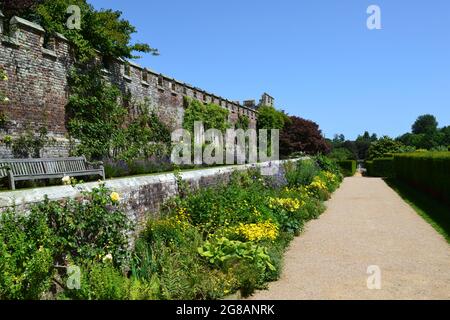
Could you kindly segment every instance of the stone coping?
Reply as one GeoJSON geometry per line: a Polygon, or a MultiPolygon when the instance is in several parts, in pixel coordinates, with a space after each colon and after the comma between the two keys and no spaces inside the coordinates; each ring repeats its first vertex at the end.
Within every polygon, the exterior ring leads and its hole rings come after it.
{"type": "MultiPolygon", "coordinates": [[[[99,186],[99,182],[91,182],[78,185],[75,188],[71,186],[55,186],[21,190],[0,192],[0,209],[5,209],[9,207],[27,205],[44,201],[46,195],[49,200],[60,200],[79,197],[83,191],[89,191],[99,186]]],[[[110,189],[122,193],[126,193],[138,189],[142,187],[159,183],[176,184],[176,178],[173,172],[160,174],[120,178],[105,181],[105,186],[110,189]]],[[[263,168],[280,165],[288,161],[297,161],[307,159],[307,157],[288,160],[282,160],[253,164],[240,165],[212,168],[180,172],[183,180],[188,181],[194,180],[206,177],[214,176],[232,172],[236,170],[240,171],[258,167],[263,168]]]]}

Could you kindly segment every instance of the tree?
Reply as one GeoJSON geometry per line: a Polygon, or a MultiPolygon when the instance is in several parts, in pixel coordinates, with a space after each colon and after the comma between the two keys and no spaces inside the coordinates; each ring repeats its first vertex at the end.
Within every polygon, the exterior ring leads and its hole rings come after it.
{"type": "Polygon", "coordinates": [[[294,116],[289,117],[290,121],[286,121],[284,129],[281,131],[280,138],[280,154],[283,156],[288,156],[296,152],[304,152],[308,154],[329,153],[331,146],[328,144],[323,136],[321,131],[316,123],[294,116]]]}
{"type": "Polygon", "coordinates": [[[356,160],[356,158],[355,156],[349,149],[341,147],[341,148],[334,148],[328,156],[330,158],[338,161],[351,160],[356,160]]]}
{"type": "Polygon", "coordinates": [[[143,43],[131,44],[131,36],[136,32],[136,28],[120,16],[123,14],[119,11],[107,10],[97,10],[85,0],[43,0],[39,1],[25,0],[12,0],[4,2],[3,7],[7,17],[17,14],[40,25],[50,34],[60,33],[70,40],[74,48],[77,59],[81,62],[86,62],[96,56],[96,49],[107,57],[124,58],[137,58],[132,52],[151,53],[157,55],[158,51],[147,44],[143,43]],[[71,15],[67,13],[67,8],[71,5],[75,5],[79,7],[81,12],[81,30],[67,28],[66,22],[71,15]]]}
{"type": "Polygon", "coordinates": [[[335,134],[333,140],[332,139],[333,144],[341,144],[345,142],[346,140],[344,135],[342,134],[335,134]]]}
{"type": "Polygon", "coordinates": [[[441,129],[441,132],[443,136],[442,144],[448,147],[450,147],[450,126],[446,126],[441,129]]]}
{"type": "Polygon", "coordinates": [[[357,153],[359,159],[366,159],[368,154],[368,150],[372,143],[378,140],[376,134],[372,134],[371,136],[367,130],[363,135],[359,135],[356,140],[355,142],[357,153]]]}
{"type": "Polygon", "coordinates": [[[400,142],[394,140],[387,136],[385,136],[381,138],[376,142],[372,143],[368,151],[368,159],[371,160],[384,157],[388,154],[399,153],[407,151],[412,151],[407,148],[400,142]]]}
{"type": "Polygon", "coordinates": [[[268,130],[277,129],[282,130],[286,122],[289,121],[289,118],[284,112],[276,110],[273,106],[262,106],[258,108],[258,120],[257,124],[259,129],[266,129],[268,130]]]}
{"type": "Polygon", "coordinates": [[[6,17],[18,16],[23,17],[28,15],[32,13],[34,8],[39,4],[45,1],[43,0],[4,0],[0,2],[0,8],[6,17]]]}
{"type": "Polygon", "coordinates": [[[433,115],[427,114],[428,115],[423,115],[419,117],[413,125],[412,128],[412,132],[415,134],[431,134],[436,132],[437,131],[438,123],[436,119],[433,115]]]}

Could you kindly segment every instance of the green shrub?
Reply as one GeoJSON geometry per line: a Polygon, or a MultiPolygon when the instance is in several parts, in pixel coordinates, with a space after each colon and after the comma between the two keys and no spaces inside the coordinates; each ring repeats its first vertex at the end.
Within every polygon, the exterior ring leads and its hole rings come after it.
{"type": "Polygon", "coordinates": [[[450,152],[426,152],[421,153],[413,153],[394,155],[394,165],[396,176],[397,178],[431,194],[436,197],[450,202],[450,152]]]}
{"type": "Polygon", "coordinates": [[[355,175],[357,166],[357,162],[354,160],[346,160],[344,161],[339,161],[338,164],[340,167],[343,175],[347,177],[350,177],[355,175]]]}
{"type": "Polygon", "coordinates": [[[187,192],[183,196],[168,201],[161,213],[162,219],[149,221],[145,229],[135,243],[134,251],[130,253],[127,235],[131,229],[130,223],[109,190],[103,186],[83,195],[82,199],[60,202],[47,201],[33,207],[28,215],[4,214],[0,223],[0,299],[33,299],[46,298],[108,300],[123,299],[171,299],[182,300],[205,299],[219,299],[239,290],[244,297],[266,286],[267,281],[276,280],[281,272],[283,252],[294,236],[300,232],[306,220],[317,218],[324,209],[323,200],[338,186],[341,178],[333,164],[325,159],[288,164],[292,186],[273,184],[271,179],[263,177],[257,169],[233,173],[228,184],[187,192]],[[81,290],[70,290],[62,284],[69,278],[63,272],[68,264],[81,266],[81,290]],[[56,270],[56,264],[64,267],[56,270]]]}
{"type": "Polygon", "coordinates": [[[372,176],[373,172],[373,161],[371,161],[367,160],[365,163],[366,171],[366,175],[368,176],[372,176]]]}
{"type": "Polygon", "coordinates": [[[131,285],[130,280],[114,267],[112,263],[108,262],[97,262],[81,268],[81,278],[80,289],[68,290],[65,291],[64,297],[72,299],[91,300],[125,300],[129,298],[131,285]]]}
{"type": "Polygon", "coordinates": [[[69,258],[76,263],[82,263],[96,259],[100,259],[108,254],[112,254],[115,263],[121,266],[125,265],[129,259],[127,234],[132,228],[131,224],[121,207],[111,199],[111,191],[103,186],[98,187],[89,192],[84,192],[82,199],[76,200],[71,199],[63,203],[46,200],[42,203],[38,204],[30,209],[33,213],[46,216],[49,224],[56,237],[55,249],[57,261],[62,262],[69,258]]]}
{"type": "Polygon", "coordinates": [[[314,158],[320,169],[321,170],[327,172],[333,173],[337,178],[339,183],[340,182],[342,181],[342,175],[340,167],[337,161],[334,160],[322,155],[319,155],[315,157],[314,158]]]}
{"type": "Polygon", "coordinates": [[[54,273],[52,256],[55,239],[51,229],[48,226],[44,215],[32,214],[28,217],[21,215],[17,215],[13,212],[7,212],[0,215],[0,300],[7,299],[15,300],[20,299],[31,300],[40,299],[45,292],[50,288],[52,278],[54,273]]]}
{"type": "Polygon", "coordinates": [[[298,161],[294,163],[288,163],[285,167],[285,175],[289,186],[293,187],[294,186],[305,186],[310,184],[313,180],[315,176],[319,173],[319,169],[315,161],[311,160],[301,160],[303,161],[298,161]]]}
{"type": "Polygon", "coordinates": [[[377,158],[372,161],[370,170],[369,175],[373,177],[378,177],[391,178],[395,177],[394,162],[394,158],[377,158]]]}
{"type": "Polygon", "coordinates": [[[127,235],[131,226],[126,216],[111,197],[111,191],[102,186],[89,192],[84,193],[82,199],[76,200],[69,200],[63,203],[47,200],[30,208],[30,212],[26,214],[14,210],[0,215],[0,298],[7,299],[38,299],[49,290],[53,279],[63,276],[60,272],[66,269],[56,270],[55,265],[65,267],[70,263],[82,266],[89,266],[93,263],[102,261],[104,257],[110,254],[116,267],[125,267],[129,260],[128,243],[127,235]]]}

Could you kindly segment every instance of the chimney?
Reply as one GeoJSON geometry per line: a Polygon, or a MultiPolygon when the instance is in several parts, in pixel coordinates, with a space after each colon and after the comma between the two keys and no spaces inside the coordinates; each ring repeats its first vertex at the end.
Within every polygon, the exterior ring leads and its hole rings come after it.
{"type": "Polygon", "coordinates": [[[254,100],[245,100],[243,103],[245,107],[252,108],[250,109],[255,109],[256,107],[256,101],[254,100]]]}

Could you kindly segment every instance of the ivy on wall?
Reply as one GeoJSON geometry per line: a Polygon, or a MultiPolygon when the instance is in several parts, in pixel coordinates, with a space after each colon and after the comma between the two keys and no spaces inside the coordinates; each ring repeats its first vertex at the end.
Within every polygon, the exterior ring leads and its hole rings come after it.
{"type": "Polygon", "coordinates": [[[184,97],[184,103],[186,108],[183,123],[183,128],[190,132],[194,132],[194,122],[203,122],[204,128],[206,130],[213,128],[225,132],[230,126],[228,121],[229,111],[217,105],[213,104],[204,104],[197,100],[188,97],[184,97]]]}
{"type": "MultiPolygon", "coordinates": [[[[6,72],[0,67],[0,81],[7,81],[8,79],[6,72]]],[[[0,90],[0,103],[5,103],[9,102],[9,98],[2,92],[0,90]]]]}
{"type": "MultiPolygon", "coordinates": [[[[71,141],[78,141],[73,146],[72,152],[76,155],[84,155],[90,159],[98,160],[107,158],[127,161],[142,157],[146,158],[155,155],[159,156],[167,153],[170,149],[170,131],[158,118],[155,112],[150,110],[149,102],[144,102],[139,105],[139,116],[132,118],[129,113],[129,100],[127,94],[123,94],[116,86],[106,82],[97,60],[98,52],[107,59],[114,58],[138,58],[134,53],[150,53],[158,56],[158,51],[145,43],[131,43],[131,37],[137,30],[128,20],[122,18],[122,12],[106,9],[97,10],[85,0],[41,0],[21,2],[0,2],[0,7],[5,12],[8,20],[14,14],[41,25],[50,36],[58,33],[62,34],[70,41],[74,54],[75,64],[68,77],[70,95],[66,110],[66,125],[71,141]],[[74,5],[81,9],[79,28],[71,28],[66,24],[71,15],[67,13],[67,8],[74,5]]],[[[26,133],[11,143],[15,157],[39,157],[40,151],[46,140],[44,127],[40,133],[26,133]]],[[[0,80],[5,80],[3,71],[0,75],[0,80]]],[[[0,102],[6,98],[0,93],[0,102]]]]}
{"type": "Polygon", "coordinates": [[[238,118],[237,123],[236,121],[235,127],[236,129],[240,129],[247,130],[248,129],[250,124],[250,120],[248,116],[246,115],[239,115],[238,118]]]}
{"type": "Polygon", "coordinates": [[[67,125],[70,135],[81,142],[75,149],[74,154],[84,155],[91,159],[102,159],[107,158],[125,160],[130,160],[141,157],[149,157],[153,155],[162,155],[168,152],[170,147],[170,131],[159,119],[155,112],[150,110],[148,101],[139,104],[139,116],[133,119],[129,116],[128,109],[120,102],[124,99],[119,89],[102,78],[100,65],[84,72],[73,70],[70,76],[71,93],[67,107],[68,121],[67,125]]]}

